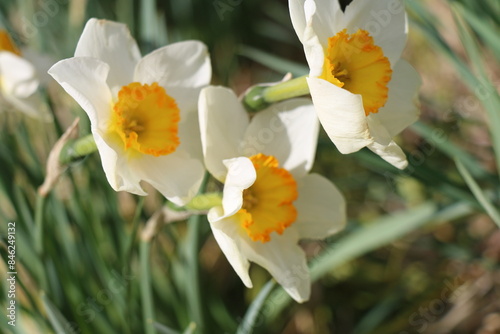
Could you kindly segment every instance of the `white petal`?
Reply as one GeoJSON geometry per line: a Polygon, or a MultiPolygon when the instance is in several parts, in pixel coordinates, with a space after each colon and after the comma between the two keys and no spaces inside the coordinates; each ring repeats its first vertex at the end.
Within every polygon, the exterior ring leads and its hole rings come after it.
{"type": "Polygon", "coordinates": [[[309,99],[294,99],[275,104],[269,108],[261,111],[256,114],[251,121],[246,131],[243,143],[242,152],[244,156],[249,156],[261,153],[274,156],[278,159],[280,166],[291,172],[296,178],[304,176],[312,167],[315,155],[318,135],[319,125],[313,105],[309,99]]]}
{"type": "Polygon", "coordinates": [[[325,47],[328,45],[328,39],[344,28],[343,12],[340,7],[338,0],[308,0],[305,2],[314,2],[316,8],[311,22],[313,30],[314,30],[321,44],[325,47]]]}
{"type": "Polygon", "coordinates": [[[254,242],[248,237],[241,239],[243,249],[243,253],[249,260],[258,264],[269,271],[270,273],[292,298],[300,303],[308,300],[310,296],[310,290],[311,282],[305,254],[298,244],[298,234],[296,230],[292,228],[287,228],[281,236],[273,232],[270,241],[266,243],[254,242]]]}
{"type": "Polygon", "coordinates": [[[369,126],[370,132],[374,138],[375,141],[372,144],[368,145],[368,148],[380,156],[385,160],[396,167],[400,169],[404,169],[408,165],[405,154],[401,149],[392,139],[390,135],[383,125],[375,118],[370,115],[367,119],[369,126]]]}
{"type": "Polygon", "coordinates": [[[181,109],[195,110],[197,106],[199,91],[210,83],[211,77],[211,66],[209,56],[206,45],[198,41],[184,41],[165,46],[145,56],[138,64],[134,76],[136,81],[143,83],[147,83],[158,82],[158,84],[165,88],[168,94],[175,98],[178,104],[181,109]]]}
{"type": "Polygon", "coordinates": [[[162,195],[175,204],[180,206],[184,205],[192,199],[197,193],[201,184],[204,174],[204,168],[200,160],[190,158],[186,153],[177,151],[167,155],[157,157],[143,153],[140,158],[130,158],[128,162],[130,166],[131,171],[141,179],[149,183],[156,189],[162,193],[162,195]]]}
{"type": "Polygon", "coordinates": [[[402,170],[406,168],[408,165],[405,154],[397,144],[392,140],[388,145],[384,145],[377,142],[374,142],[367,147],[386,161],[391,164],[397,168],[402,170]]]}
{"type": "Polygon", "coordinates": [[[101,131],[106,131],[111,114],[112,106],[111,93],[106,81],[109,71],[109,65],[97,59],[91,58],[74,58],[66,59],[58,62],[49,70],[49,74],[64,88],[66,92],[74,98],[78,104],[82,107],[89,117],[91,122],[93,133],[97,128],[101,131]]]}
{"type": "Polygon", "coordinates": [[[224,186],[222,205],[224,210],[224,214],[223,218],[234,215],[238,211],[241,209],[243,202],[243,191],[251,186],[256,181],[256,172],[252,162],[247,157],[241,157],[225,160],[224,163],[227,167],[227,175],[224,186]]]}
{"type": "Polygon", "coordinates": [[[381,47],[388,58],[392,66],[398,61],[405,46],[407,38],[407,19],[403,2],[400,0],[354,0],[346,7],[344,21],[349,33],[354,33],[359,29],[363,29],[369,32],[374,38],[375,44],[381,47]]]}
{"type": "Polygon", "coordinates": [[[315,174],[310,174],[298,180],[298,188],[299,198],[293,203],[299,213],[297,219],[292,226],[298,231],[300,238],[317,239],[323,239],[343,229],[346,223],[346,205],[344,197],[333,183],[321,175],[315,174]]]}
{"type": "Polygon", "coordinates": [[[420,111],[415,102],[418,90],[421,84],[421,80],[419,75],[411,65],[404,60],[399,60],[396,64],[391,80],[388,85],[389,91],[389,97],[385,106],[377,113],[370,116],[377,119],[385,128],[392,138],[418,119],[420,111]]]}
{"type": "Polygon", "coordinates": [[[200,133],[198,111],[190,111],[182,114],[181,119],[179,123],[179,131],[178,135],[180,140],[180,144],[178,150],[187,152],[190,157],[198,160],[203,162],[203,155],[202,151],[200,133]]]}
{"type": "Polygon", "coordinates": [[[240,223],[234,216],[221,219],[219,218],[224,215],[222,207],[215,207],[210,210],[207,216],[213,233],[216,240],[229,262],[247,288],[252,288],[252,283],[248,273],[250,264],[247,258],[242,253],[240,247],[240,223]]]}
{"type": "Polygon", "coordinates": [[[353,94],[346,90],[338,87],[324,80],[315,78],[308,78],[308,82],[311,94],[318,117],[323,127],[330,138],[340,152],[346,154],[355,152],[373,142],[369,132],[361,96],[353,94]]]}
{"type": "Polygon", "coordinates": [[[223,182],[227,173],[227,169],[223,163],[223,160],[233,158],[239,156],[239,146],[243,139],[245,131],[249,123],[249,117],[245,111],[232,90],[222,87],[215,87],[211,86],[202,90],[199,101],[199,115],[201,138],[206,167],[211,174],[218,180],[223,182]]]}
{"type": "Polygon", "coordinates": [[[114,139],[110,138],[111,134],[103,134],[99,131],[93,131],[93,137],[96,144],[107,179],[111,187],[116,191],[126,191],[138,195],[145,196],[147,194],[141,186],[140,183],[141,180],[138,174],[131,170],[131,166],[129,162],[127,154],[121,146],[119,142],[121,139],[116,136],[114,139]],[[106,139],[102,138],[106,135],[106,139]]]}
{"type": "Polygon", "coordinates": [[[306,28],[306,18],[304,6],[305,0],[288,0],[291,20],[294,29],[300,41],[303,42],[303,35],[306,28]]]}
{"type": "Polygon", "coordinates": [[[108,64],[110,68],[107,80],[109,86],[114,93],[123,86],[132,82],[135,67],[141,56],[136,42],[125,24],[104,20],[99,20],[92,18],[87,23],[78,42],[75,52],[75,57],[90,57],[99,59],[108,64]]]}
{"type": "Polygon", "coordinates": [[[52,115],[47,105],[43,100],[41,95],[37,91],[31,95],[25,98],[19,98],[13,95],[8,94],[4,94],[3,97],[8,102],[20,111],[23,112],[29,116],[39,119],[45,122],[49,122],[53,121],[52,115]]]}
{"type": "Polygon", "coordinates": [[[1,79],[0,86],[6,95],[12,95],[18,98],[25,98],[33,94],[37,89],[39,82],[36,76],[34,66],[26,60],[10,52],[0,52],[0,77],[1,79]]]}
{"type": "Polygon", "coordinates": [[[322,21],[322,16],[317,17],[317,10],[316,3],[311,0],[304,1],[290,1],[290,11],[295,30],[304,47],[305,56],[310,69],[310,77],[317,77],[321,75],[324,61],[324,45],[322,44],[328,43],[328,33],[320,28],[322,21]],[[304,3],[300,8],[300,2],[304,3]],[[316,20],[319,24],[315,24],[316,20]]]}
{"type": "Polygon", "coordinates": [[[117,191],[126,191],[140,195],[147,195],[139,184],[140,180],[137,175],[131,173],[126,154],[119,143],[119,138],[112,138],[107,132],[112,106],[111,93],[106,82],[109,69],[108,64],[94,58],[75,57],[58,62],[49,70],[49,74],[75,99],[88,115],[91,123],[91,130],[99,152],[107,179],[113,189],[117,191]]]}

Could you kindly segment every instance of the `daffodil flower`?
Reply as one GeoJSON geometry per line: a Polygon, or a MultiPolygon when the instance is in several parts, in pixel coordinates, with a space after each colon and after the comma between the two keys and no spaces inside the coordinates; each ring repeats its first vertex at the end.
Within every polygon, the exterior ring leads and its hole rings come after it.
{"type": "Polygon", "coordinates": [[[49,70],[49,74],[78,102],[90,118],[92,133],[97,146],[108,181],[115,191],[126,191],[140,195],[147,195],[139,183],[145,181],[161,192],[166,198],[178,205],[183,205],[196,194],[204,174],[197,116],[197,102],[200,90],[209,83],[211,76],[211,66],[206,46],[199,41],[187,41],[176,43],[160,48],[141,58],[138,46],[125,25],[105,20],[89,19],[77,45],[74,57],[60,61],[49,70]]]}
{"type": "Polygon", "coordinates": [[[310,299],[310,280],[305,254],[298,243],[300,239],[323,239],[342,229],[346,220],[345,201],[338,189],[327,179],[317,174],[307,174],[312,167],[316,148],[319,124],[309,99],[295,99],[275,104],[253,116],[251,120],[232,91],[222,87],[207,87],[201,91],[199,105],[201,138],[206,167],[211,174],[224,184],[222,204],[209,210],[208,218],[213,234],[231,265],[247,287],[253,287],[248,273],[250,260],[267,269],[270,273],[296,301],[301,302],[310,299]]]}
{"type": "MultiPolygon", "coordinates": [[[[32,117],[40,119],[44,121],[51,121],[52,117],[46,105],[38,92],[39,83],[39,79],[36,73],[36,70],[32,63],[24,58],[19,48],[15,45],[7,32],[0,29],[0,100],[3,100],[16,109],[32,117]]],[[[1,109],[7,109],[10,107],[2,106],[1,109]]]]}
{"type": "Polygon", "coordinates": [[[419,112],[413,101],[420,84],[420,77],[409,64],[400,58],[407,39],[407,19],[402,1],[398,0],[354,0],[342,11],[337,0],[289,0],[289,4],[292,22],[295,30],[304,47],[306,58],[311,71],[307,80],[318,117],[325,130],[340,152],[344,154],[355,152],[365,146],[401,170],[407,166],[407,160],[401,149],[392,138],[418,119],[419,112]]]}

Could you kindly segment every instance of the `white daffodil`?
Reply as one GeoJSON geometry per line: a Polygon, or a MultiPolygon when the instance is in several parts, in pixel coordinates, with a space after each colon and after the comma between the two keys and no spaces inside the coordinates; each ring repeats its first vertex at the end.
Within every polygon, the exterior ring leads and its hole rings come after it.
{"type": "Polygon", "coordinates": [[[407,19],[402,0],[354,0],[342,11],[337,0],[289,0],[291,17],[294,28],[304,47],[306,58],[311,71],[307,80],[317,114],[325,130],[340,152],[344,154],[355,152],[365,146],[401,170],[407,166],[407,161],[403,152],[392,138],[418,119],[419,112],[413,101],[420,84],[420,77],[409,64],[400,58],[407,39],[407,19]]]}
{"type": "Polygon", "coordinates": [[[183,205],[196,194],[204,174],[197,117],[197,103],[200,90],[211,81],[211,67],[206,45],[197,41],[185,41],[165,46],[141,58],[137,44],[124,24],[103,20],[89,19],[77,45],[74,57],[60,61],[49,70],[49,74],[76,100],[89,116],[91,123],[91,130],[102,160],[103,167],[110,185],[117,191],[126,191],[140,195],[147,195],[139,183],[143,180],[149,183],[175,204],[183,205]]]}
{"type": "Polygon", "coordinates": [[[231,265],[247,287],[253,287],[248,273],[250,260],[267,269],[272,275],[297,302],[308,300],[310,293],[310,280],[305,254],[298,244],[300,239],[323,239],[343,228],[346,218],[344,198],[335,186],[325,178],[317,174],[308,174],[314,161],[319,125],[313,107],[308,99],[297,99],[279,103],[254,115],[251,120],[232,91],[221,87],[207,87],[201,91],[199,105],[201,138],[206,167],[213,176],[224,183],[222,206],[212,208],[207,215],[210,225],[217,241],[231,265]]]}
{"type": "MultiPolygon", "coordinates": [[[[37,90],[39,86],[39,79],[36,73],[36,70],[32,63],[22,57],[21,51],[15,45],[6,31],[0,29],[0,100],[2,100],[16,109],[32,117],[40,119],[47,122],[52,120],[52,116],[37,90]]],[[[6,106],[0,106],[0,109],[10,109],[6,106]]]]}

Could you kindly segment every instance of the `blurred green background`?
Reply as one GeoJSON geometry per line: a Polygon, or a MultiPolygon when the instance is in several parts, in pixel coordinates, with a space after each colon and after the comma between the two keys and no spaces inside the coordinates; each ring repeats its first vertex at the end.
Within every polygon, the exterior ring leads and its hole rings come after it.
{"type": "MultiPolygon", "coordinates": [[[[269,279],[268,273],[255,265],[250,269],[255,288],[246,290],[211,236],[206,218],[197,216],[181,222],[162,225],[152,239],[143,239],[145,224],[164,203],[156,192],[143,199],[126,193],[115,193],[108,185],[97,154],[72,165],[46,199],[36,194],[43,181],[47,156],[54,142],[77,116],[81,116],[81,134],[90,132],[85,113],[53,81],[43,90],[56,116],[55,124],[44,124],[12,112],[0,112],[0,247],[2,254],[1,270],[7,272],[7,222],[16,221],[17,269],[17,327],[8,326],[6,316],[7,295],[1,294],[0,333],[227,333],[379,333],[500,333],[499,276],[500,234],[497,229],[499,204],[500,110],[498,91],[500,80],[500,1],[444,0],[425,1],[411,0],[405,2],[411,19],[409,41],[404,57],[418,70],[424,82],[420,92],[421,120],[397,139],[408,155],[410,166],[405,172],[396,170],[368,151],[345,156],[340,154],[323,133],[320,138],[314,170],[333,180],[347,198],[349,219],[346,230],[328,240],[302,244],[312,260],[313,292],[309,303],[294,304],[275,286],[270,294],[258,294],[269,279]]],[[[213,84],[229,86],[239,94],[253,84],[280,80],[287,71],[299,76],[307,73],[303,51],[290,23],[287,0],[203,0],[141,1],[53,0],[27,1],[3,0],[0,4],[0,21],[17,43],[55,61],[72,56],[85,22],[92,16],[127,23],[144,54],[164,45],[187,39],[199,39],[209,46],[213,67],[213,84]]],[[[8,289],[2,276],[2,289],[8,289]]],[[[209,190],[219,185],[209,183],[209,190]]]]}

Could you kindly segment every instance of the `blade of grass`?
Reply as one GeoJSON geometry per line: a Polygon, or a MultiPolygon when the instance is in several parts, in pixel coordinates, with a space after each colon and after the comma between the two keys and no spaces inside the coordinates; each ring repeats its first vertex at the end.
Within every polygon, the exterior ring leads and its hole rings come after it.
{"type": "Polygon", "coordinates": [[[491,202],[488,198],[488,196],[483,192],[481,188],[474,179],[463,163],[459,159],[455,159],[455,163],[459,172],[469,187],[471,191],[477,199],[484,209],[496,224],[500,227],[500,213],[491,202]]]}
{"type": "Polygon", "coordinates": [[[42,256],[43,252],[43,248],[44,228],[43,224],[45,200],[45,197],[37,193],[36,201],[35,214],[35,229],[34,240],[35,250],[38,255],[42,256]]]}
{"type": "Polygon", "coordinates": [[[454,3],[455,7],[460,14],[467,22],[476,33],[477,35],[481,37],[486,45],[491,49],[494,54],[496,58],[500,60],[500,43],[498,42],[498,38],[500,31],[492,22],[481,17],[473,13],[468,12],[460,3],[454,3]]]}
{"type": "Polygon", "coordinates": [[[155,322],[153,324],[158,333],[163,334],[179,334],[181,333],[177,331],[159,323],[155,322]]]}
{"type": "MultiPolygon", "coordinates": [[[[314,260],[310,263],[310,269],[312,281],[316,281],[339,266],[362,255],[386,245],[423,226],[432,222],[436,224],[462,217],[473,212],[473,208],[469,205],[465,203],[459,203],[450,205],[440,209],[436,203],[432,202],[426,202],[418,207],[404,212],[386,216],[378,219],[367,227],[361,227],[346,236],[336,243],[330,245],[314,260]]],[[[268,312],[263,314],[266,323],[270,323],[274,321],[281,312],[292,300],[281,287],[273,292],[266,301],[268,312]]]]}
{"type": "Polygon", "coordinates": [[[191,334],[195,333],[196,328],[197,328],[195,323],[190,323],[186,329],[184,330],[183,334],[191,334]]]}
{"type": "Polygon", "coordinates": [[[123,262],[130,266],[130,258],[131,258],[135,243],[137,242],[137,235],[140,223],[140,218],[144,204],[145,198],[144,196],[140,196],[138,199],[135,212],[132,221],[132,229],[131,233],[128,237],[126,243],[124,251],[124,255],[123,262]]]}
{"type": "Polygon", "coordinates": [[[268,296],[276,284],[274,280],[270,280],[264,285],[259,293],[247,310],[244,317],[239,326],[236,334],[252,334],[257,321],[261,315],[261,309],[268,296]]]}
{"type": "Polygon", "coordinates": [[[479,46],[469,27],[465,23],[464,17],[470,15],[457,3],[450,3],[454,19],[458,29],[460,38],[475,70],[478,73],[480,85],[475,88],[474,93],[484,106],[488,114],[489,120],[489,125],[492,142],[495,153],[497,168],[500,178],[500,113],[497,112],[500,107],[500,98],[494,85],[489,80],[483,59],[482,51],[479,46]]]}
{"type": "Polygon", "coordinates": [[[425,162],[419,161],[413,162],[411,158],[409,158],[409,166],[404,170],[400,170],[394,167],[367,149],[364,149],[353,154],[353,156],[369,169],[381,172],[386,178],[390,177],[403,176],[413,177],[421,181],[428,186],[457,201],[465,201],[474,206],[480,209],[480,206],[476,199],[468,192],[467,188],[463,188],[443,173],[433,168],[428,167],[425,162]]]}
{"type": "Polygon", "coordinates": [[[309,69],[305,66],[273,55],[255,48],[247,46],[241,46],[238,51],[238,54],[246,57],[270,68],[280,73],[286,73],[290,72],[295,77],[303,76],[309,73],[309,69]]]}
{"type": "MultiPolygon", "coordinates": [[[[500,113],[497,112],[500,105],[500,97],[486,77],[482,76],[477,77],[458,54],[453,51],[439,32],[437,31],[435,22],[440,22],[427,11],[419,1],[407,1],[406,4],[415,18],[413,22],[424,34],[428,41],[435,46],[437,50],[447,57],[458,72],[463,81],[483,104],[489,116],[489,123],[492,127],[490,130],[498,170],[500,175],[500,129],[496,129],[500,123],[500,113]]],[[[468,31],[457,21],[464,46],[475,66],[481,66],[480,59],[480,53],[474,44],[475,42],[468,31]]],[[[484,72],[480,67],[478,69],[484,74],[484,72]]]]}
{"type": "Polygon", "coordinates": [[[44,293],[42,293],[42,301],[48,316],[50,322],[52,326],[56,333],[62,333],[71,334],[76,333],[70,323],[66,320],[62,314],[54,305],[44,293]]]}
{"type": "Polygon", "coordinates": [[[436,147],[438,149],[452,159],[458,157],[467,167],[475,177],[482,178],[490,176],[480,165],[478,161],[472,156],[467,152],[462,149],[449,140],[433,140],[434,129],[422,122],[418,121],[411,125],[411,129],[413,130],[428,141],[433,143],[436,147]]]}

